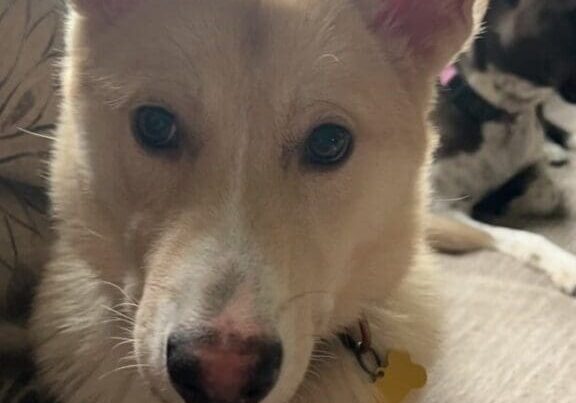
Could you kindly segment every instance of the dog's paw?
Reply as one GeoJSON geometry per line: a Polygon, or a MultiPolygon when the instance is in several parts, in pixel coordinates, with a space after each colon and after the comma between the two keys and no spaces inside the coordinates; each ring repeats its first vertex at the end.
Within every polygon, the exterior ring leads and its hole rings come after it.
{"type": "MultiPolygon", "coordinates": [[[[567,211],[567,196],[564,190],[558,183],[545,173],[541,172],[534,182],[530,183],[528,190],[522,195],[513,200],[508,206],[507,213],[510,216],[523,217],[543,217],[564,216],[567,211]]],[[[551,168],[546,172],[555,172],[551,168]]]]}
{"type": "Polygon", "coordinates": [[[576,256],[570,252],[551,242],[543,236],[535,234],[530,234],[531,241],[535,241],[530,245],[525,245],[529,248],[527,250],[529,254],[526,262],[533,267],[541,270],[548,275],[553,284],[564,293],[570,296],[576,296],[576,256]]]}
{"type": "Polygon", "coordinates": [[[571,266],[569,267],[564,267],[560,270],[559,268],[555,269],[551,275],[551,279],[556,286],[563,292],[568,295],[572,297],[576,297],[576,266],[571,266]]]}

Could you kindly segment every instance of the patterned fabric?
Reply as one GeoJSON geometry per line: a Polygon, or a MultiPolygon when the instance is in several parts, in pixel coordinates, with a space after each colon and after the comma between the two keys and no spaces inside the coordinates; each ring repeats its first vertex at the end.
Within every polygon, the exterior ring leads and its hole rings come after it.
{"type": "Polygon", "coordinates": [[[44,167],[50,144],[50,133],[54,126],[57,102],[53,65],[61,49],[59,29],[63,7],[58,0],[0,0],[0,403],[28,403],[48,401],[36,391],[34,380],[34,369],[24,329],[29,318],[33,291],[38,280],[38,273],[45,259],[45,250],[50,236],[46,213],[48,205],[44,187],[44,167]]]}

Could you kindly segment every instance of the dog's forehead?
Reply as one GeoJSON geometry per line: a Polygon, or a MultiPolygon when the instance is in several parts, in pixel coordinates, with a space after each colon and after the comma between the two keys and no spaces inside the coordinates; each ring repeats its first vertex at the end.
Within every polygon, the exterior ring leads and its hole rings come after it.
{"type": "Polygon", "coordinates": [[[105,77],[111,84],[109,88],[121,88],[126,93],[141,87],[147,87],[143,83],[165,87],[171,83],[180,89],[205,95],[212,89],[196,88],[207,83],[230,90],[237,89],[246,80],[255,90],[259,82],[262,89],[297,83],[303,87],[307,84],[320,86],[323,78],[332,74],[343,74],[363,57],[359,44],[353,42],[360,28],[349,23],[343,0],[296,1],[292,0],[207,0],[193,1],[169,0],[165,3],[150,2],[114,23],[107,33],[90,34],[86,36],[92,56],[88,68],[93,69],[96,77],[105,77]]]}

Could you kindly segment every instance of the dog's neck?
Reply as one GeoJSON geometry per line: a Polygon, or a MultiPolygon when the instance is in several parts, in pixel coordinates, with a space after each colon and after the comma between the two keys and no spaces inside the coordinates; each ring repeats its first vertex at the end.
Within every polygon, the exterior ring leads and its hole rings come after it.
{"type": "Polygon", "coordinates": [[[491,65],[484,70],[480,70],[474,67],[472,63],[465,57],[459,65],[461,72],[465,77],[468,83],[477,93],[494,106],[513,114],[524,113],[531,111],[535,111],[538,106],[553,96],[554,92],[551,88],[537,86],[534,84],[513,74],[506,73],[491,65]]]}

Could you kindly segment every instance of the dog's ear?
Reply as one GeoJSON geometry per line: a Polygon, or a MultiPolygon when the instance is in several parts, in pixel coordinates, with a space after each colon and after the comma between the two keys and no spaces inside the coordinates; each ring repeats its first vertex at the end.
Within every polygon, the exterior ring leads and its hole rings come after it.
{"type": "Polygon", "coordinates": [[[370,28],[391,51],[397,53],[403,61],[408,61],[413,69],[421,74],[429,74],[436,75],[467,43],[471,38],[479,25],[486,8],[487,0],[351,0],[358,4],[365,19],[370,28]]]}
{"type": "Polygon", "coordinates": [[[92,17],[102,19],[111,20],[129,11],[134,6],[143,0],[69,0],[73,9],[81,15],[87,17],[92,17]]]}

